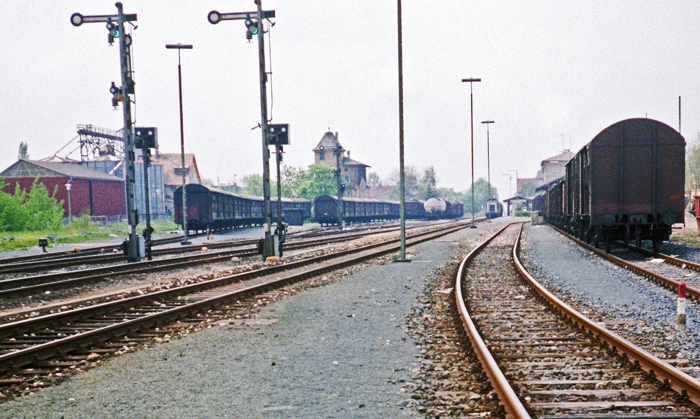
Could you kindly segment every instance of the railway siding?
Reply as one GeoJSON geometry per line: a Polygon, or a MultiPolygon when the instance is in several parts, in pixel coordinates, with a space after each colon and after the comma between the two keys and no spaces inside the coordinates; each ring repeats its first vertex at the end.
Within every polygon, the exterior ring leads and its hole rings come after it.
{"type": "Polygon", "coordinates": [[[521,252],[524,263],[534,276],[546,286],[553,290],[566,302],[612,330],[693,376],[700,377],[700,318],[697,303],[691,302],[687,310],[687,329],[680,331],[675,329],[676,303],[676,294],[648,280],[641,278],[594,255],[589,251],[583,249],[546,226],[533,226],[528,229],[521,252]]]}

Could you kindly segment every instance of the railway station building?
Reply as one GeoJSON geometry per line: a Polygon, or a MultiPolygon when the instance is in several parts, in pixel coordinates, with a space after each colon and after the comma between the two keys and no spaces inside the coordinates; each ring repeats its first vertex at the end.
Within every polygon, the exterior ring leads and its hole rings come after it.
{"type": "Polygon", "coordinates": [[[314,163],[328,166],[334,169],[340,168],[341,172],[341,182],[345,184],[345,196],[360,198],[369,198],[369,189],[367,182],[366,169],[370,166],[350,158],[350,152],[342,147],[338,140],[338,133],[333,133],[329,131],[325,133],[318,145],[313,149],[314,153],[314,163]]]}

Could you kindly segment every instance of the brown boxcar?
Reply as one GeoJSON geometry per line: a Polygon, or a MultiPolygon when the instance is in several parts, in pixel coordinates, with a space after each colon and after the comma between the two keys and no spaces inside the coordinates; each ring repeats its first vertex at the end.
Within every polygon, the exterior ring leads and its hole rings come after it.
{"type": "Polygon", "coordinates": [[[644,240],[652,240],[654,249],[658,250],[660,242],[670,237],[672,224],[684,222],[685,140],[677,131],[665,124],[651,119],[638,118],[620,121],[606,128],[579,152],[566,166],[566,184],[562,194],[564,200],[562,207],[565,214],[565,227],[588,241],[592,240],[596,245],[603,240],[609,250],[611,240],[634,240],[639,244],[644,240]]]}

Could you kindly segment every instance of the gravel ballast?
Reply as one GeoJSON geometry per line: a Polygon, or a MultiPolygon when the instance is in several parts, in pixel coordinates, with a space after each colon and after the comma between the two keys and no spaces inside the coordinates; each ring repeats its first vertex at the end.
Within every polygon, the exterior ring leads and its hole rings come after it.
{"type": "MultiPolygon", "coordinates": [[[[687,326],[685,330],[675,330],[677,301],[675,293],[604,260],[591,252],[584,249],[547,226],[528,227],[521,254],[524,258],[526,266],[535,277],[562,299],[595,320],[604,321],[606,326],[649,351],[667,359],[684,358],[690,361],[688,366],[700,366],[700,319],[696,302],[689,301],[687,312],[687,326]]],[[[700,376],[700,369],[692,368],[687,372],[696,377],[700,376]]]]}
{"type": "Polygon", "coordinates": [[[367,266],[337,280],[329,279],[327,285],[309,289],[262,308],[250,326],[227,321],[189,336],[117,358],[57,385],[0,405],[0,417],[25,418],[159,418],[168,417],[235,418],[319,417],[327,418],[370,417],[422,417],[408,388],[414,372],[419,370],[422,355],[404,327],[429,277],[445,265],[455,261],[456,241],[475,236],[485,231],[465,229],[460,232],[410,249],[415,255],[412,263],[393,263],[367,266]]]}

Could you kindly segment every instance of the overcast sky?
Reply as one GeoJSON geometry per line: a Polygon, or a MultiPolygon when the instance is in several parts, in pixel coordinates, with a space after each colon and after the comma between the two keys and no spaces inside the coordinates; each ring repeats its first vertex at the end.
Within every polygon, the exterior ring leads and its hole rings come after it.
{"type": "MultiPolygon", "coordinates": [[[[691,141],[700,133],[700,41],[700,1],[559,1],[427,1],[403,0],[404,87],[406,165],[435,166],[439,185],[465,191],[471,185],[469,87],[462,78],[482,78],[474,87],[475,178],[487,177],[486,126],[480,121],[495,120],[490,129],[491,179],[501,198],[510,196],[508,173],[533,178],[542,160],[569,148],[576,152],[606,127],[622,119],[648,116],[678,129],[678,97],[682,96],[682,134],[691,141]]],[[[339,134],[339,140],[354,159],[367,164],[385,180],[398,165],[397,1],[363,0],[264,0],[263,9],[277,11],[271,34],[273,123],[290,123],[291,145],[286,147],[285,163],[304,168],[313,163],[312,150],[328,129],[339,134]]],[[[138,14],[137,29],[132,32],[136,91],[135,117],[137,126],[157,126],[161,152],[180,152],[176,51],[164,49],[167,43],[192,43],[195,49],[182,52],[185,140],[186,152],[195,153],[202,176],[225,184],[250,173],[262,173],[261,133],[253,129],[260,121],[257,44],[245,42],[245,26],[240,20],[211,25],[207,20],[208,11],[239,12],[256,10],[252,0],[124,0],[124,12],[138,14]]],[[[120,83],[118,46],[108,47],[106,27],[101,22],[73,27],[68,18],[77,11],[84,15],[116,14],[115,1],[93,0],[73,1],[1,0],[0,5],[0,140],[4,152],[0,156],[0,171],[16,162],[20,142],[28,142],[30,159],[48,158],[76,137],[76,124],[91,124],[118,130],[123,126],[122,111],[111,109],[110,82],[120,83]]],[[[57,155],[79,158],[77,139],[57,155]]]]}

